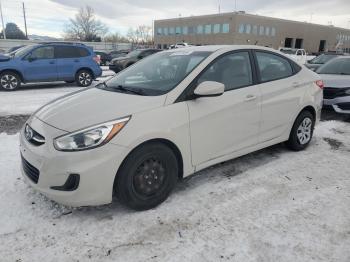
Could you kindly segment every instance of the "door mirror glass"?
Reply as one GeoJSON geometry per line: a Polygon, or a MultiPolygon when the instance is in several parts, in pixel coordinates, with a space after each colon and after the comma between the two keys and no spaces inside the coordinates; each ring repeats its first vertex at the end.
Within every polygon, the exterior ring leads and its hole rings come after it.
{"type": "Polygon", "coordinates": [[[194,91],[195,96],[200,97],[210,97],[219,96],[223,94],[225,90],[225,88],[224,84],[218,82],[212,81],[206,81],[199,84],[194,91]]]}

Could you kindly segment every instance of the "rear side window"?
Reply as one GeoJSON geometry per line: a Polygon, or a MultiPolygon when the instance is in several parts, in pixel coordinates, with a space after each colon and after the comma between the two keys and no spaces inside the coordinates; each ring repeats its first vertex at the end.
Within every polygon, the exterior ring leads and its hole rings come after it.
{"type": "Polygon", "coordinates": [[[253,84],[252,72],[250,60],[248,52],[239,52],[225,55],[221,57],[217,60],[202,74],[198,80],[198,84],[205,81],[214,81],[219,82],[225,85],[225,91],[236,89],[243,87],[248,86],[253,84]]]}
{"type": "Polygon", "coordinates": [[[290,63],[287,59],[283,58],[280,56],[269,53],[261,52],[256,52],[256,55],[260,74],[261,80],[262,82],[266,82],[285,78],[289,77],[293,75],[293,71],[292,67],[290,63]]]}
{"type": "Polygon", "coordinates": [[[75,58],[84,57],[89,55],[89,53],[87,49],[81,47],[65,46],[56,46],[55,49],[55,54],[56,58],[75,58]]]}

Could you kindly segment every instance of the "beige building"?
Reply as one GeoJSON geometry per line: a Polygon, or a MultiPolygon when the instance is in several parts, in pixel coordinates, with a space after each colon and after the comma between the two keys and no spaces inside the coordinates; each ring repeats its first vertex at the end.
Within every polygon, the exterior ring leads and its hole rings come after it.
{"type": "Polygon", "coordinates": [[[250,44],[271,47],[277,49],[280,47],[303,48],[310,53],[322,51],[335,51],[341,49],[346,52],[350,52],[350,30],[336,27],[274,18],[248,14],[241,12],[226,13],[200,16],[183,17],[154,21],[154,37],[156,46],[160,48],[167,48],[172,44],[184,42],[195,45],[224,44],[250,44]]]}

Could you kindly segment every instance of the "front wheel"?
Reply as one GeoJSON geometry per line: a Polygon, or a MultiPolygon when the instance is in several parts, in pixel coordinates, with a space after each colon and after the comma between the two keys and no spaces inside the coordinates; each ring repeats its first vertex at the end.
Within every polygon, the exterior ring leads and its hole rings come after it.
{"type": "Polygon", "coordinates": [[[93,81],[93,77],[92,73],[88,70],[80,70],[76,75],[76,81],[77,85],[83,87],[87,87],[91,85],[93,81]]]}
{"type": "Polygon", "coordinates": [[[291,149],[295,151],[299,151],[304,149],[308,146],[311,141],[313,134],[315,122],[315,118],[314,117],[309,111],[302,111],[297,118],[295,122],[291,131],[289,139],[287,142],[287,146],[291,149]]]}
{"type": "Polygon", "coordinates": [[[17,73],[11,72],[2,72],[4,73],[0,74],[0,85],[3,90],[8,91],[13,91],[19,88],[21,84],[21,80],[17,73]]]}
{"type": "Polygon", "coordinates": [[[151,143],[142,146],[134,150],[125,160],[117,174],[114,189],[119,201],[123,204],[135,210],[145,210],[153,208],[163,202],[168,196],[176,184],[178,177],[178,164],[176,156],[170,148],[161,143],[151,143]]]}

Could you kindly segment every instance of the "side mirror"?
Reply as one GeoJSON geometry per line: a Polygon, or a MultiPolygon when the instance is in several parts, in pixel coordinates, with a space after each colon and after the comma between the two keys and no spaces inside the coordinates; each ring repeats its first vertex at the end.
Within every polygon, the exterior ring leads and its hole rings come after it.
{"type": "Polygon", "coordinates": [[[28,55],[30,56],[26,59],[30,62],[32,62],[36,60],[38,59],[36,57],[32,57],[32,55],[28,55]]]}
{"type": "Polygon", "coordinates": [[[224,84],[218,82],[212,81],[206,81],[199,84],[194,91],[194,95],[197,97],[214,97],[219,96],[223,94],[225,90],[225,88],[224,84]]]}

